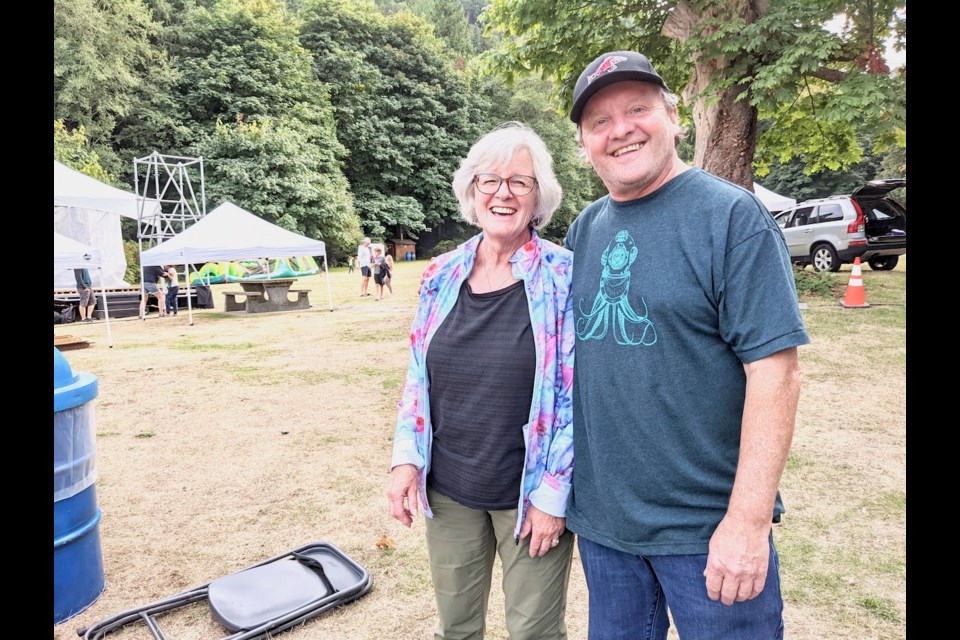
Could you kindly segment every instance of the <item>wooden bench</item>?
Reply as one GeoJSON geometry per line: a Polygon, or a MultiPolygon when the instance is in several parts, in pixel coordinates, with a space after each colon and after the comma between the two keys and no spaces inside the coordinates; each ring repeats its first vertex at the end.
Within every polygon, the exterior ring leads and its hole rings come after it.
{"type": "Polygon", "coordinates": [[[263,294],[255,292],[239,291],[225,291],[223,293],[225,297],[225,311],[243,311],[247,310],[247,301],[251,299],[262,298],[263,294]],[[239,303],[236,299],[238,296],[243,297],[244,301],[239,303]]]}

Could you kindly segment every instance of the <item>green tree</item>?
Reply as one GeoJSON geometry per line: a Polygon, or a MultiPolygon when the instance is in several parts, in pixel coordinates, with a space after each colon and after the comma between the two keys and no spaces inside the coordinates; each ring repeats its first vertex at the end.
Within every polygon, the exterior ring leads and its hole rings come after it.
{"type": "Polygon", "coordinates": [[[756,145],[762,150],[756,157],[760,174],[775,156],[782,162],[799,156],[808,171],[846,167],[860,160],[862,150],[857,144],[855,131],[869,132],[879,149],[894,143],[894,130],[905,128],[905,72],[890,74],[878,52],[886,36],[893,35],[905,46],[905,3],[888,0],[598,0],[586,4],[576,0],[494,0],[487,17],[490,28],[506,34],[499,49],[489,55],[489,65],[510,80],[532,70],[557,80],[559,102],[568,110],[573,86],[584,65],[605,50],[638,49],[652,59],[670,87],[681,88],[697,131],[694,161],[697,166],[749,188],[752,183],[756,145]],[[849,16],[845,27],[837,34],[823,27],[836,13],[849,16]],[[775,122],[757,139],[757,122],[762,118],[775,122]]]}
{"type": "Polygon", "coordinates": [[[170,45],[181,77],[175,89],[195,139],[211,134],[217,121],[233,121],[240,115],[249,120],[265,116],[277,118],[295,114],[308,124],[322,124],[328,113],[328,102],[320,85],[313,77],[311,55],[298,44],[298,23],[279,0],[221,0],[211,7],[193,6],[186,9],[176,41],[170,45]]]}
{"type": "Polygon", "coordinates": [[[328,85],[340,140],[351,152],[344,169],[356,196],[356,208],[362,212],[362,226],[369,233],[416,234],[457,215],[457,205],[450,188],[451,175],[479,128],[471,118],[470,100],[464,75],[455,68],[454,57],[423,20],[406,11],[383,17],[368,1],[328,0],[309,0],[302,9],[301,43],[314,55],[316,77],[328,85]],[[405,197],[420,203],[418,209],[405,197]]]}
{"type": "Polygon", "coordinates": [[[332,257],[357,241],[361,232],[341,163],[347,152],[337,138],[332,108],[325,90],[313,75],[312,56],[298,43],[299,23],[280,0],[221,0],[208,7],[190,3],[177,16],[182,25],[171,39],[171,50],[182,79],[176,88],[190,133],[184,141],[188,154],[205,156],[207,200],[214,206],[227,199],[287,228],[328,242],[332,257]]]}
{"type": "Polygon", "coordinates": [[[68,129],[84,128],[90,149],[97,152],[106,170],[115,175],[130,174],[130,160],[125,152],[154,133],[175,128],[177,123],[169,92],[175,76],[165,52],[154,43],[161,30],[142,0],[54,0],[54,118],[62,120],[68,129]]]}
{"type": "Polygon", "coordinates": [[[88,147],[85,130],[82,124],[72,131],[67,128],[62,120],[54,120],[54,160],[58,161],[67,166],[107,184],[117,184],[116,179],[103,168],[100,162],[99,154],[88,147]]]}
{"type": "Polygon", "coordinates": [[[347,182],[336,166],[336,160],[311,138],[316,132],[316,127],[305,125],[300,120],[282,118],[277,120],[261,115],[257,120],[246,122],[240,119],[230,124],[217,123],[215,133],[197,146],[196,151],[206,159],[207,200],[218,205],[227,200],[287,229],[326,242],[329,259],[335,262],[352,253],[361,236],[358,218],[354,210],[347,182]]]}
{"type": "Polygon", "coordinates": [[[444,41],[448,47],[462,57],[470,56],[474,53],[474,49],[466,10],[460,0],[408,0],[407,5],[412,12],[422,17],[430,24],[434,25],[434,33],[444,41]]]}

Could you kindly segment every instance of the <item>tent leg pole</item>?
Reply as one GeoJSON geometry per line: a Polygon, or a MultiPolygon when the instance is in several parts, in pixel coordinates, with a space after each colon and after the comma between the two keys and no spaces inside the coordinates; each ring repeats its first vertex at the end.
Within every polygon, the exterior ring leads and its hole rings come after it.
{"type": "Polygon", "coordinates": [[[102,273],[102,267],[100,268],[101,286],[101,290],[104,306],[104,312],[106,324],[107,339],[109,348],[112,349],[113,345],[107,298],[104,281],[102,273]]]}
{"type": "Polygon", "coordinates": [[[332,297],[329,275],[326,253],[323,257],[324,265],[324,270],[328,295],[329,310],[332,312],[333,310],[332,297]]]}

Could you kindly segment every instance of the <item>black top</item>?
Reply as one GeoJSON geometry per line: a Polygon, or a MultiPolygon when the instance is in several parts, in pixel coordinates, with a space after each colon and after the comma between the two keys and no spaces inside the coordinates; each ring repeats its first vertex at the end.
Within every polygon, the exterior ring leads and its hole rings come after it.
{"type": "Polygon", "coordinates": [[[162,266],[146,266],[144,269],[144,282],[156,284],[163,275],[164,271],[162,266]]]}
{"type": "Polygon", "coordinates": [[[495,292],[474,295],[466,281],[461,288],[457,302],[432,339],[426,361],[429,379],[430,414],[433,430],[431,471],[427,481],[434,490],[468,507],[487,510],[518,508],[525,449],[522,427],[529,421],[536,365],[535,343],[522,281],[495,292]]]}

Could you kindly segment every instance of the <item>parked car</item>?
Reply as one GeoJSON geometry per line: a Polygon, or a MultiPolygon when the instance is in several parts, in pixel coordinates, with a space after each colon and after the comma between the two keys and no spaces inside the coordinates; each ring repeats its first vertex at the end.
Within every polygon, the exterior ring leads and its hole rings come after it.
{"type": "Polygon", "coordinates": [[[841,264],[853,262],[858,256],[874,270],[891,270],[897,265],[900,255],[906,254],[906,207],[888,195],[890,191],[907,185],[905,179],[872,180],[849,195],[804,201],[775,215],[775,220],[782,230],[788,246],[791,258],[796,264],[812,264],[815,271],[838,271],[841,264]]]}

